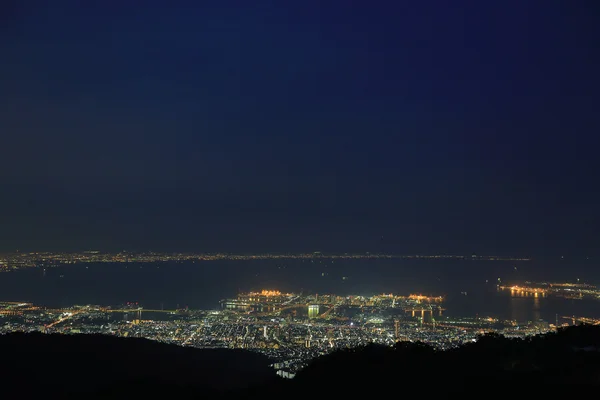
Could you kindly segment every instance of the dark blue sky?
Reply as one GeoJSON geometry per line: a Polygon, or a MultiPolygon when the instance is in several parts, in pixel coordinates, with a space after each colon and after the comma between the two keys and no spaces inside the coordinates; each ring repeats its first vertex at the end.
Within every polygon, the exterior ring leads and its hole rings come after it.
{"type": "Polygon", "coordinates": [[[0,249],[144,249],[224,251],[386,251],[403,253],[596,254],[600,240],[599,138],[600,72],[598,10],[593,1],[451,1],[408,2],[222,1],[128,1],[114,2],[14,1],[0,9],[0,55],[0,249]]]}

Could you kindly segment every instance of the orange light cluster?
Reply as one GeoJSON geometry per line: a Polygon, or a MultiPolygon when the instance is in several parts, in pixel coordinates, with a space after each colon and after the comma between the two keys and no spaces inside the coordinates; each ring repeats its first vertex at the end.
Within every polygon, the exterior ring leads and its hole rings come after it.
{"type": "Polygon", "coordinates": [[[434,297],[425,296],[421,295],[412,294],[409,296],[409,300],[410,299],[421,301],[440,301],[444,298],[440,297],[442,296],[434,297]]]}
{"type": "Polygon", "coordinates": [[[545,289],[539,288],[522,287],[516,286],[512,286],[510,287],[501,287],[504,289],[509,289],[512,291],[522,292],[531,293],[545,293],[546,291],[545,289]]]}
{"type": "Polygon", "coordinates": [[[257,293],[250,293],[253,295],[257,295],[269,297],[276,296],[280,296],[283,294],[279,291],[273,290],[262,290],[261,292],[257,293]]]}

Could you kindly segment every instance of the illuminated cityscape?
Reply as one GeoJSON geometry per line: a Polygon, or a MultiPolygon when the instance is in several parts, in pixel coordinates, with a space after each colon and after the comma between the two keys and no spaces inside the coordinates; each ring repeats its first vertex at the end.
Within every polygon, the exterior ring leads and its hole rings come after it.
{"type": "MultiPolygon", "coordinates": [[[[399,341],[424,342],[441,349],[449,349],[475,340],[483,333],[496,332],[508,337],[524,337],[552,331],[561,326],[579,323],[600,324],[599,319],[571,316],[559,316],[554,324],[539,320],[523,322],[485,317],[458,318],[445,316],[445,298],[440,296],[381,294],[375,296],[283,293],[274,289],[265,289],[222,300],[218,310],[175,309],[146,309],[138,303],[127,303],[115,307],[95,305],[78,305],[62,309],[52,309],[25,302],[0,302],[0,335],[12,332],[35,332],[69,334],[99,334],[123,337],[139,337],[177,345],[204,348],[247,349],[269,355],[280,376],[291,377],[312,359],[337,349],[357,347],[371,343],[392,345],[399,341]]],[[[528,286],[498,287],[510,291],[514,295],[546,296],[550,293],[547,288],[535,288],[528,286]]],[[[572,288],[564,284],[547,284],[553,288],[572,288]]],[[[582,290],[593,290],[587,284],[582,290]]]]}

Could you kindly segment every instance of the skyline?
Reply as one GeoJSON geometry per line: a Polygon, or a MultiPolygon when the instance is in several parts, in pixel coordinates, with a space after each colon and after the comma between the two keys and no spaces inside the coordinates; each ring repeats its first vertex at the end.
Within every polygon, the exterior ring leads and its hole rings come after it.
{"type": "Polygon", "coordinates": [[[98,263],[140,263],[185,262],[229,260],[235,261],[264,260],[327,260],[390,260],[394,259],[437,260],[511,261],[530,261],[532,258],[503,256],[451,255],[400,255],[373,253],[342,253],[338,254],[316,252],[306,253],[248,253],[244,254],[228,253],[205,253],[191,252],[183,253],[179,252],[165,253],[148,251],[144,252],[124,251],[116,252],[85,251],[81,252],[22,252],[0,253],[0,272],[7,272],[25,268],[44,267],[55,267],[65,264],[98,263]]]}
{"type": "Polygon", "coordinates": [[[396,257],[412,257],[433,258],[437,257],[464,258],[497,258],[522,260],[541,259],[568,259],[591,260],[597,258],[589,253],[581,253],[577,254],[569,253],[557,253],[548,255],[544,252],[536,254],[532,252],[514,253],[482,253],[474,251],[462,253],[458,251],[398,252],[373,249],[346,250],[336,251],[319,248],[315,249],[291,250],[285,251],[275,250],[255,251],[251,250],[239,251],[232,249],[224,249],[218,250],[202,249],[201,245],[196,248],[175,248],[167,249],[142,247],[114,248],[84,246],[77,248],[60,249],[25,247],[19,248],[5,248],[0,250],[0,255],[15,254],[41,254],[131,254],[198,255],[224,255],[247,256],[294,256],[329,257],[333,256],[396,257]]]}
{"type": "Polygon", "coordinates": [[[261,252],[246,252],[224,251],[210,252],[212,251],[165,251],[130,249],[122,249],[114,251],[88,248],[84,250],[58,251],[17,249],[0,253],[1,254],[20,254],[29,255],[58,254],[87,254],[92,255],[101,254],[164,254],[168,255],[173,254],[179,254],[183,255],[187,254],[206,255],[236,255],[281,256],[294,255],[299,256],[314,257],[349,256],[364,256],[362,257],[377,256],[408,257],[448,257],[473,258],[510,256],[508,255],[484,255],[472,253],[470,254],[448,253],[416,253],[412,254],[408,253],[390,253],[365,251],[365,252],[348,251],[344,252],[331,252],[318,250],[301,252],[277,252],[273,251],[261,252]]]}
{"type": "Polygon", "coordinates": [[[600,36],[593,6],[584,2],[504,1],[498,4],[473,2],[354,5],[345,1],[249,4],[239,1],[199,4],[158,2],[82,5],[72,0],[53,2],[10,2],[2,8],[0,46],[5,62],[0,65],[0,184],[0,250],[29,249],[70,251],[85,248],[119,249],[130,248],[176,251],[296,252],[320,249],[335,252],[437,253],[534,255],[538,257],[599,256],[600,191],[594,183],[600,175],[598,105],[600,101],[600,56],[595,46],[600,36]]]}

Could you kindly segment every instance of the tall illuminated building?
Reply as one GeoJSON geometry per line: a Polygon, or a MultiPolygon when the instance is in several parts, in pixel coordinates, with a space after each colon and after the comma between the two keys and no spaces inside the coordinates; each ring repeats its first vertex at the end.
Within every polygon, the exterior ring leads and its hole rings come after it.
{"type": "Polygon", "coordinates": [[[310,319],[315,318],[318,316],[319,312],[319,305],[309,305],[308,308],[308,316],[310,319]]]}

